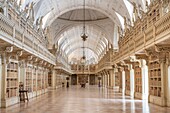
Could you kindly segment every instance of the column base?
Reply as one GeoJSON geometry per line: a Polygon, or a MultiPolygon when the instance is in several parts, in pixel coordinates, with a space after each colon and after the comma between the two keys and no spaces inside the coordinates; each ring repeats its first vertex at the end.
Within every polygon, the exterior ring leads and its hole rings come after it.
{"type": "Polygon", "coordinates": [[[124,96],[125,94],[125,89],[120,88],[119,92],[123,94],[124,96]]]}
{"type": "Polygon", "coordinates": [[[2,100],[1,103],[1,107],[4,108],[8,107],[15,104],[19,103],[19,97],[12,97],[10,98],[5,99],[7,100],[2,100]]]}
{"type": "Polygon", "coordinates": [[[126,95],[130,96],[130,92],[131,94],[130,90],[125,90],[125,95],[126,95]]]}
{"type": "Polygon", "coordinates": [[[127,90],[126,89],[125,94],[131,97],[132,98],[134,98],[134,91],[127,90]]]}
{"type": "Polygon", "coordinates": [[[170,107],[170,100],[167,100],[167,107],[170,107]]]}
{"type": "Polygon", "coordinates": [[[138,92],[135,92],[134,97],[138,99],[144,100],[148,100],[148,95],[147,94],[143,94],[138,92]]]}
{"type": "Polygon", "coordinates": [[[55,87],[48,87],[48,90],[55,90],[57,88],[55,87]]]}
{"type": "Polygon", "coordinates": [[[63,85],[60,85],[56,86],[56,89],[63,87],[61,86],[63,85]]]}
{"type": "Polygon", "coordinates": [[[113,89],[115,92],[119,92],[119,86],[114,86],[113,89]]]}
{"type": "Polygon", "coordinates": [[[131,98],[134,98],[134,91],[130,91],[130,94],[131,98]]]}
{"type": "Polygon", "coordinates": [[[164,106],[166,106],[165,101],[162,97],[160,97],[149,95],[149,102],[163,107],[164,106]]]}

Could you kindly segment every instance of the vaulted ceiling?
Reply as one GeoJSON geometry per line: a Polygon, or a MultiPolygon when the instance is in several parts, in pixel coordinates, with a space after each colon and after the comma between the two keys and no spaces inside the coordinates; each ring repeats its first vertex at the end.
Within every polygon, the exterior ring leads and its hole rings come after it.
{"type": "MultiPolygon", "coordinates": [[[[124,30],[124,16],[130,24],[132,20],[133,12],[133,3],[135,3],[139,10],[145,11],[145,5],[146,1],[150,4],[150,0],[85,0],[85,4],[86,10],[85,14],[86,16],[85,21],[86,19],[86,31],[88,35],[88,39],[85,43],[85,52],[89,61],[98,62],[106,51],[109,44],[113,45],[113,47],[117,47],[118,39],[118,27],[124,30]]],[[[82,30],[83,26],[82,22],[84,18],[83,17],[83,0],[22,0],[22,6],[23,8],[28,4],[32,2],[34,3],[35,20],[43,16],[43,27],[49,27],[50,35],[49,43],[52,45],[55,44],[68,58],[70,63],[74,59],[80,59],[82,56],[82,48],[83,42],[81,38],[82,30]]]]}

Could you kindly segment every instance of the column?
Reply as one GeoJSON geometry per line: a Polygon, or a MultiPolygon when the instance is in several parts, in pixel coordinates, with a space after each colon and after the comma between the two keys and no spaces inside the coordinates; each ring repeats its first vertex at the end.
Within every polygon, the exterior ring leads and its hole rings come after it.
{"type": "Polygon", "coordinates": [[[54,68],[52,71],[52,75],[51,79],[52,81],[51,80],[52,85],[52,89],[56,89],[56,70],[54,68]]]}
{"type": "Polygon", "coordinates": [[[148,87],[148,66],[146,64],[146,60],[143,60],[142,58],[141,63],[141,68],[142,72],[141,70],[142,76],[142,99],[146,99],[147,101],[148,97],[148,90],[149,92],[148,87]]]}
{"type": "Polygon", "coordinates": [[[170,77],[168,76],[169,74],[169,67],[168,63],[169,65],[168,60],[169,59],[163,58],[160,59],[161,72],[161,76],[162,80],[161,85],[162,90],[161,91],[162,105],[163,106],[170,106],[170,77]]]}
{"type": "Polygon", "coordinates": [[[169,63],[168,68],[168,72],[167,76],[168,74],[166,81],[167,79],[167,87],[165,88],[168,88],[164,91],[167,91],[167,96],[168,98],[169,97],[168,99],[167,97],[167,105],[169,108],[170,104],[170,63],[169,63]]]}
{"type": "Polygon", "coordinates": [[[130,64],[130,95],[133,99],[134,97],[134,87],[135,89],[134,83],[135,85],[134,76],[134,71],[133,66],[134,65],[130,64]]]}
{"type": "Polygon", "coordinates": [[[6,56],[4,52],[2,55],[2,65],[1,66],[2,74],[1,79],[2,77],[1,82],[1,106],[4,107],[6,106],[6,95],[5,97],[6,93],[6,84],[7,70],[7,65],[6,56]]]}

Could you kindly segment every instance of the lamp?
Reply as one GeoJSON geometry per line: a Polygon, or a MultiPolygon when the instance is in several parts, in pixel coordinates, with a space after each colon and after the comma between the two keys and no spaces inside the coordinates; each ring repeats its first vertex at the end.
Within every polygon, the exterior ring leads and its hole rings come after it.
{"type": "MultiPolygon", "coordinates": [[[[83,32],[81,36],[81,37],[83,41],[83,55],[81,59],[81,63],[84,65],[86,61],[85,50],[84,43],[87,39],[88,37],[85,32],[86,30],[85,26],[86,28],[85,23],[85,0],[84,0],[83,5],[83,14],[84,18],[83,23],[83,32]]],[[[83,70],[84,70],[84,69],[83,68],[83,70]]]]}

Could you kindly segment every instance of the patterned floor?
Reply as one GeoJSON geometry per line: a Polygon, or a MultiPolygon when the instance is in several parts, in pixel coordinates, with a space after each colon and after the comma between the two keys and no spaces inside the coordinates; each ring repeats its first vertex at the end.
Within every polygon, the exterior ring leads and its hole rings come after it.
{"type": "Polygon", "coordinates": [[[0,113],[170,113],[170,108],[162,107],[157,106],[152,104],[147,104],[149,103],[139,100],[134,100],[127,96],[123,96],[119,93],[117,93],[112,90],[108,90],[103,88],[99,88],[96,86],[92,86],[84,88],[80,88],[79,86],[74,87],[76,86],[65,89],[59,89],[55,91],[50,91],[49,93],[40,96],[31,100],[27,103],[16,104],[16,105],[9,107],[5,109],[0,109],[0,113]]]}

